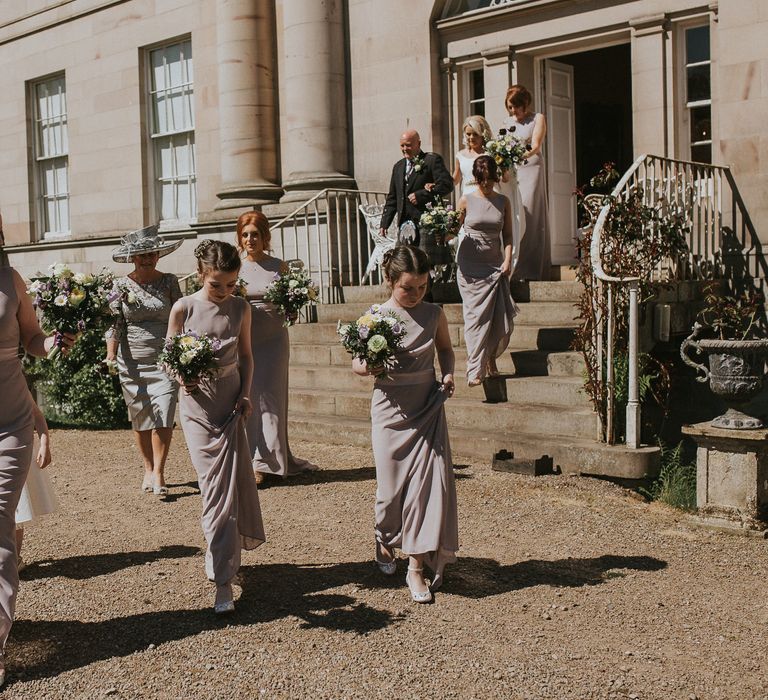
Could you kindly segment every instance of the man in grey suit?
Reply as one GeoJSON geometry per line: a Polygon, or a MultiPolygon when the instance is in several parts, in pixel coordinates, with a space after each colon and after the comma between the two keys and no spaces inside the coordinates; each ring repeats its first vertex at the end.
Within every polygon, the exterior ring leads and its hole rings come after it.
{"type": "Polygon", "coordinates": [[[383,236],[397,215],[400,226],[406,221],[412,221],[416,228],[416,240],[412,243],[426,251],[433,263],[439,264],[443,261],[433,260],[434,252],[425,237],[419,236],[418,229],[419,218],[426,209],[427,204],[442,196],[449,195],[453,190],[454,184],[441,156],[435,153],[426,153],[421,150],[421,138],[416,130],[407,130],[400,137],[400,149],[404,157],[394,165],[391,178],[389,190],[382,214],[381,223],[381,232],[383,236]]]}

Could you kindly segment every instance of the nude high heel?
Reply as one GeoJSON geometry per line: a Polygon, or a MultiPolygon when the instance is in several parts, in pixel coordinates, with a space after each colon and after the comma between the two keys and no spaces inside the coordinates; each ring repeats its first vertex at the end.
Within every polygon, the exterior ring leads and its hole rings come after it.
{"type": "Polygon", "coordinates": [[[422,573],[423,568],[416,568],[409,566],[406,576],[406,580],[412,600],[417,603],[423,604],[432,602],[433,598],[432,592],[429,589],[422,592],[415,591],[411,586],[409,578],[410,572],[422,573]]]}

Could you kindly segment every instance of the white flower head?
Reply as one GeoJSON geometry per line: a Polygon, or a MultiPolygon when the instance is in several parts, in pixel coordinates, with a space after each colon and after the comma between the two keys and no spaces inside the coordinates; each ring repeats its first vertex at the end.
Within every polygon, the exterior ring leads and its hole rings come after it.
{"type": "Polygon", "coordinates": [[[52,276],[63,277],[72,277],[73,273],[69,266],[64,263],[56,263],[49,266],[49,270],[52,276]]]}
{"type": "Polygon", "coordinates": [[[132,305],[137,303],[137,298],[135,293],[131,291],[127,293],[127,302],[132,305]]]}
{"type": "Polygon", "coordinates": [[[68,295],[64,294],[58,294],[54,299],[54,305],[62,307],[67,306],[69,302],[68,295]]]}

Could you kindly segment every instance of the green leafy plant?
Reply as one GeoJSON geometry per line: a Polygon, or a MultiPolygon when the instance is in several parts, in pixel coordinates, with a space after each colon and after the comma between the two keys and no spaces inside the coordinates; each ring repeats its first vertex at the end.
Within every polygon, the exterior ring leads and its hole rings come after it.
{"type": "Polygon", "coordinates": [[[641,493],[650,499],[662,502],[679,509],[690,511],[696,510],[696,464],[686,461],[682,441],[673,448],[669,447],[660,439],[658,443],[661,450],[661,465],[659,475],[651,484],[648,489],[640,489],[641,493]]]}
{"type": "Polygon", "coordinates": [[[102,331],[90,330],[85,332],[67,356],[61,356],[55,361],[39,358],[25,358],[25,372],[43,394],[44,413],[51,423],[69,427],[118,428],[128,426],[127,412],[118,377],[103,372],[104,343],[102,331]]]}

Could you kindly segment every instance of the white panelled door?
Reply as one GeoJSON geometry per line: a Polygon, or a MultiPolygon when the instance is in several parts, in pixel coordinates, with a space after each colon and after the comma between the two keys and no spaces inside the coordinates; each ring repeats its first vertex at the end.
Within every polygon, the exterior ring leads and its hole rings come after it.
{"type": "Polygon", "coordinates": [[[545,99],[547,124],[546,153],[552,261],[553,265],[570,265],[576,261],[576,245],[575,240],[577,224],[575,200],[573,193],[576,183],[575,109],[573,67],[547,59],[545,63],[545,99]]]}

